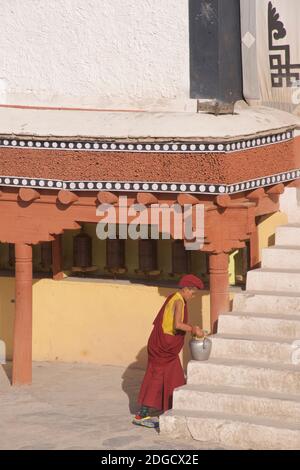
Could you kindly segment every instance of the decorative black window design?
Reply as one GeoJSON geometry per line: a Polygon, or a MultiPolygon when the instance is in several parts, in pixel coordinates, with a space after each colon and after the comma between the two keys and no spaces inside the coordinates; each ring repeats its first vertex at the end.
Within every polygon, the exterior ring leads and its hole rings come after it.
{"type": "Polygon", "coordinates": [[[295,81],[300,81],[300,64],[291,64],[290,45],[276,45],[276,41],[285,38],[287,34],[287,32],[282,21],[280,21],[280,16],[270,0],[268,7],[268,17],[269,39],[269,48],[270,54],[269,58],[270,62],[271,76],[272,87],[276,88],[289,87],[295,86],[295,81]]]}

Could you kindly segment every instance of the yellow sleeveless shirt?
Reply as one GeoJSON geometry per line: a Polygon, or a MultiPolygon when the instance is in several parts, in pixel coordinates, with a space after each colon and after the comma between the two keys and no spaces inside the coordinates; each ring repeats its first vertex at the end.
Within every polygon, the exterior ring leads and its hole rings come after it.
{"type": "Polygon", "coordinates": [[[169,301],[166,306],[164,312],[162,325],[163,331],[166,334],[173,335],[173,337],[176,333],[176,330],[174,328],[174,305],[177,300],[179,300],[182,304],[182,312],[181,321],[185,320],[184,319],[184,300],[182,296],[178,291],[169,301]]]}

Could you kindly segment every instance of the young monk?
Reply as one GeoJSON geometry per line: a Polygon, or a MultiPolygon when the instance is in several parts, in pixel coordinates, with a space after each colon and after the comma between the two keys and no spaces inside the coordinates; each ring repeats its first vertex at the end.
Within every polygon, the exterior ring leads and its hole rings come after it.
{"type": "Polygon", "coordinates": [[[153,408],[165,411],[172,408],[172,397],[174,389],[185,384],[185,379],[179,356],[179,354],[184,345],[185,332],[189,332],[193,335],[200,337],[204,336],[203,330],[198,326],[191,326],[188,321],[187,301],[191,299],[196,295],[197,291],[204,288],[203,282],[197,277],[193,275],[187,275],[182,277],[179,283],[179,289],[176,293],[169,296],[159,312],[154,322],[154,327],[148,341],[148,366],[141,387],[138,399],[138,403],[142,406],[140,410],[133,420],[134,424],[150,427],[155,427],[159,424],[153,420],[149,414],[149,408],[153,408]]]}

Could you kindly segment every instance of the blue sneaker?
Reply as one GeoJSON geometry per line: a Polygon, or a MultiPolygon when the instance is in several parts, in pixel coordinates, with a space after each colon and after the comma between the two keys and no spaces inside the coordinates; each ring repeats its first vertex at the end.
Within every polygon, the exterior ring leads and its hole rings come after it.
{"type": "Polygon", "coordinates": [[[159,426],[159,422],[157,418],[149,416],[143,417],[139,415],[136,415],[133,420],[132,423],[136,425],[151,428],[158,428],[159,426]]]}

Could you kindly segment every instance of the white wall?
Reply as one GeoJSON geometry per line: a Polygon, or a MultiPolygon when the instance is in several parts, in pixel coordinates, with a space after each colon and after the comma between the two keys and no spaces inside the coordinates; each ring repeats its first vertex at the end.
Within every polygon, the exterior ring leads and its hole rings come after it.
{"type": "Polygon", "coordinates": [[[189,48],[188,25],[188,0],[0,0],[0,103],[33,105],[102,107],[143,109],[151,107],[161,108],[184,109],[189,102],[189,48]]]}

